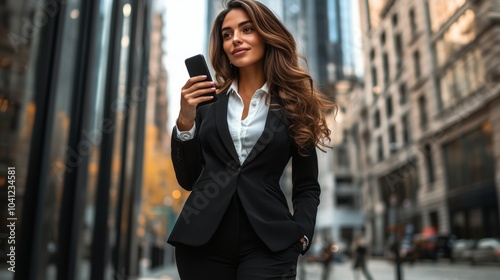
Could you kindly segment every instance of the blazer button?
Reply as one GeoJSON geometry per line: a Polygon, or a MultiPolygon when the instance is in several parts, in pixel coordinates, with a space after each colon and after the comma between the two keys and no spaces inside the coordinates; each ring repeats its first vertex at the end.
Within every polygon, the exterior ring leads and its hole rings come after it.
{"type": "Polygon", "coordinates": [[[240,164],[234,161],[232,161],[227,163],[227,167],[231,172],[235,172],[239,171],[240,166],[238,165],[240,164]]]}

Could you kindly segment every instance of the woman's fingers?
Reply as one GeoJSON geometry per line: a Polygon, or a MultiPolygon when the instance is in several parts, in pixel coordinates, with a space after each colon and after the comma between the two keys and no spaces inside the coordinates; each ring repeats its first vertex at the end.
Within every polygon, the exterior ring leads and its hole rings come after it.
{"type": "Polygon", "coordinates": [[[201,96],[210,93],[216,90],[214,82],[210,81],[204,81],[206,78],[206,76],[197,76],[189,79],[184,86],[181,91],[182,96],[184,100],[190,105],[194,106],[202,102],[212,99],[212,97],[201,96]]]}
{"type": "MultiPolygon", "coordinates": [[[[186,89],[190,88],[198,83],[206,80],[207,78],[207,76],[203,75],[199,75],[201,76],[197,76],[189,78],[185,84],[182,89],[186,89]]],[[[203,83],[210,83],[210,81],[207,81],[203,83]]]]}
{"type": "Polygon", "coordinates": [[[215,91],[216,89],[214,83],[211,81],[206,81],[207,76],[196,76],[189,79],[181,89],[181,100],[180,117],[187,119],[194,120],[196,113],[196,109],[198,104],[214,99],[211,95],[207,96],[203,96],[215,91]]]}

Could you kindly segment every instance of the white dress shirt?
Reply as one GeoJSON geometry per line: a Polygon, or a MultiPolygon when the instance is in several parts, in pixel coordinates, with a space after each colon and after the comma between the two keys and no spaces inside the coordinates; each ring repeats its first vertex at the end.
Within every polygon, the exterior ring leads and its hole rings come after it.
{"type": "MultiPolygon", "coordinates": [[[[269,108],[265,101],[266,94],[268,91],[267,83],[266,83],[254,93],[251,99],[248,114],[245,119],[241,119],[243,113],[244,107],[243,101],[238,91],[238,85],[237,81],[234,81],[226,93],[229,94],[227,119],[229,131],[241,165],[243,163],[255,145],[257,141],[264,131],[265,124],[269,108]]],[[[177,131],[177,138],[182,141],[186,141],[192,139],[196,130],[195,124],[189,131],[177,131]]]]}

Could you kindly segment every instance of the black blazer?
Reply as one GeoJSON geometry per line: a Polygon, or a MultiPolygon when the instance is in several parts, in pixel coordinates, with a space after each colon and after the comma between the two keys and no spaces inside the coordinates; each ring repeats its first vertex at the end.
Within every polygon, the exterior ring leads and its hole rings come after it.
{"type": "MultiPolygon", "coordinates": [[[[312,145],[308,150],[309,156],[300,156],[288,128],[288,122],[281,110],[270,108],[263,133],[243,164],[239,163],[238,157],[229,132],[227,120],[228,95],[224,92],[219,95],[219,101],[198,108],[196,120],[196,136],[191,140],[182,142],[177,139],[175,128],[172,134],[172,159],[178,182],[184,189],[192,191],[187,200],[167,241],[173,245],[183,244],[193,246],[199,246],[207,243],[217,228],[234,193],[237,192],[251,224],[258,235],[271,251],[275,252],[288,248],[305,234],[311,241],[313,236],[320,192],[318,180],[318,167],[316,149],[312,145]],[[292,158],[292,175],[293,187],[292,196],[294,215],[290,213],[285,196],[280,188],[279,180],[290,158],[292,158]]],[[[272,96],[272,101],[276,102],[277,97],[272,96]]]]}

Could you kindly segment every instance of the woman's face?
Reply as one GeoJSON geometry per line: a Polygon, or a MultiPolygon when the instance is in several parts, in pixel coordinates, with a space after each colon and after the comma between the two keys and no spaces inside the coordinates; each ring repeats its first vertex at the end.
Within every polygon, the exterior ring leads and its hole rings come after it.
{"type": "Polygon", "coordinates": [[[235,8],[228,12],[222,24],[222,32],[223,48],[231,63],[238,68],[244,68],[250,66],[262,66],[265,50],[265,44],[263,39],[256,30],[247,13],[242,8],[235,8]]]}

